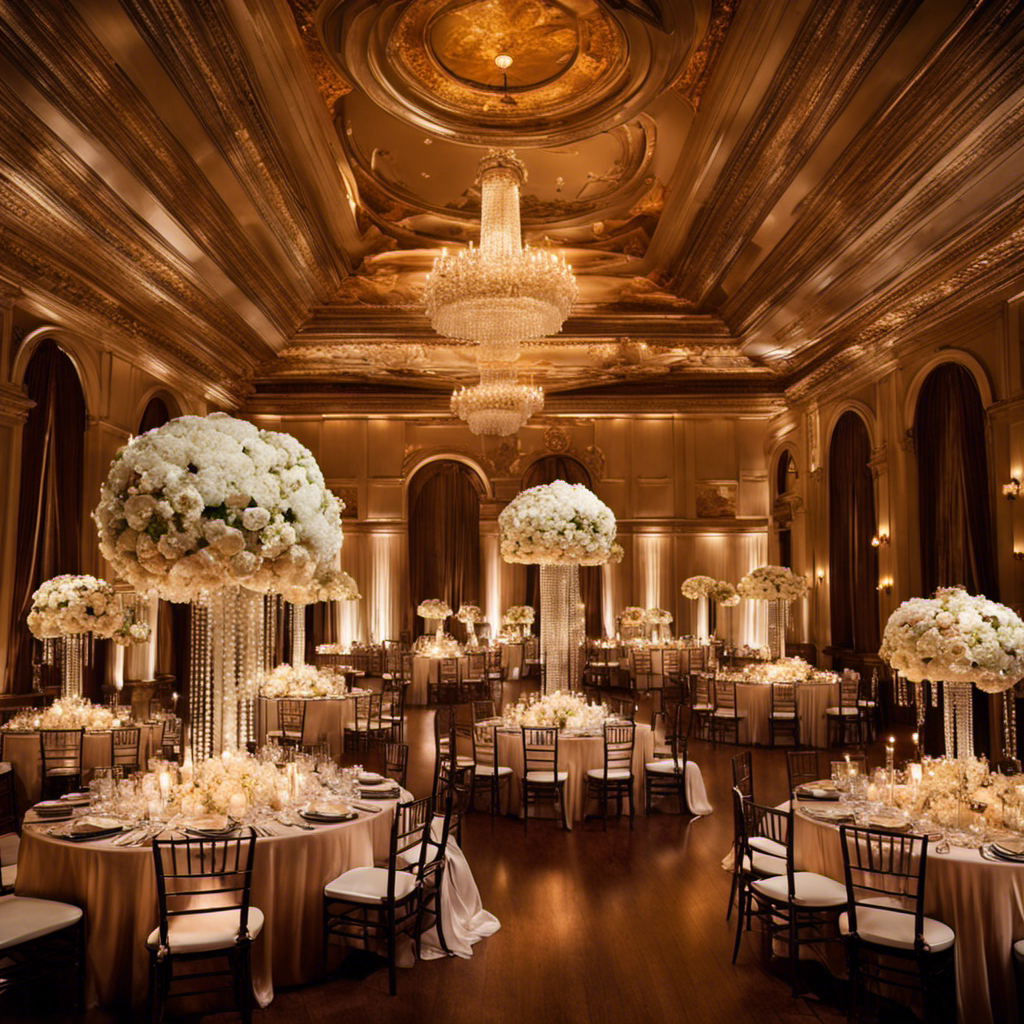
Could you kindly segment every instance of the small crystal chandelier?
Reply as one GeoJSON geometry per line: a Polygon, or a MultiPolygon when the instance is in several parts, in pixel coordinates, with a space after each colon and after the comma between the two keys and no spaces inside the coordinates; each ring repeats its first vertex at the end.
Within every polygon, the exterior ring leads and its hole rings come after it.
{"type": "Polygon", "coordinates": [[[472,434],[507,436],[516,432],[535,414],[543,409],[544,401],[543,390],[539,387],[519,383],[513,365],[519,354],[519,343],[506,341],[499,343],[485,343],[479,346],[480,382],[472,386],[460,388],[453,392],[451,402],[451,413],[466,421],[472,434]]]}
{"type": "Polygon", "coordinates": [[[426,311],[436,332],[447,337],[484,342],[517,341],[548,336],[559,332],[579,292],[572,271],[559,254],[522,246],[518,190],[527,180],[526,168],[510,150],[493,150],[480,160],[478,179],[481,189],[481,231],[479,248],[470,247],[452,255],[445,248],[428,276],[424,295],[426,311]]]}

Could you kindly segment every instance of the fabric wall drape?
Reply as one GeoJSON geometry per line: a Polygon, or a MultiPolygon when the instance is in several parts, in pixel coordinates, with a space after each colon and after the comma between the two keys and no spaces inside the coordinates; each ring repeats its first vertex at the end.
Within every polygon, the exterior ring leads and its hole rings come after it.
{"type": "MultiPolygon", "coordinates": [[[[552,454],[532,464],[522,478],[522,490],[559,480],[573,484],[581,484],[592,487],[590,474],[582,464],[571,458],[552,454]]],[[[587,636],[600,637],[604,632],[602,609],[602,570],[600,566],[585,566],[580,568],[580,591],[585,607],[587,636]]],[[[526,577],[526,604],[534,606],[536,616],[533,632],[540,633],[540,593],[539,570],[536,565],[528,565],[526,577]]]]}
{"type": "Polygon", "coordinates": [[[869,464],[871,445],[865,424],[855,412],[847,412],[839,419],[832,437],[829,458],[830,583],[831,645],[859,652],[876,653],[880,644],[877,583],[878,575],[877,549],[870,544],[876,528],[873,478],[869,464]]]}
{"type": "MultiPolygon", "coordinates": [[[[10,645],[4,689],[9,692],[26,692],[32,688],[33,639],[25,626],[33,592],[42,582],[58,574],[81,572],[82,491],[84,442],[87,412],[83,392],[73,363],[52,338],[41,341],[27,366],[25,389],[36,405],[30,410],[23,432],[10,645]]],[[[92,672],[87,670],[84,683],[88,694],[97,696],[102,666],[94,664],[92,672]]],[[[99,662],[105,653],[105,644],[96,647],[99,662]]]]}
{"type": "MultiPolygon", "coordinates": [[[[958,363],[946,363],[936,368],[924,381],[917,403],[914,430],[918,467],[919,521],[922,585],[925,595],[944,585],[961,584],[970,592],[998,600],[998,581],[995,564],[986,438],[986,418],[977,384],[969,371],[958,363]]],[[[989,700],[980,691],[974,690],[975,748],[980,752],[989,751],[989,700]]],[[[930,751],[941,749],[941,713],[930,714],[927,740],[930,751]]]]}
{"type": "MultiPolygon", "coordinates": [[[[416,631],[423,631],[424,620],[415,618],[415,609],[422,600],[439,598],[447,602],[454,613],[462,603],[480,604],[482,599],[480,568],[480,496],[468,468],[456,461],[437,461],[428,465],[414,476],[409,486],[409,588],[416,631]]],[[[446,628],[460,638],[465,638],[465,628],[455,620],[448,620],[446,628]]]]}

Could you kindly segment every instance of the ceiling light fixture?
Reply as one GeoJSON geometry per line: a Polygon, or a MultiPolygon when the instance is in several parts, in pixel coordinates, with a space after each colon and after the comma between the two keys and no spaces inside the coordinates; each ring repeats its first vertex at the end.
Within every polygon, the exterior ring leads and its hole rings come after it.
{"type": "Polygon", "coordinates": [[[497,67],[503,71],[506,71],[513,64],[513,58],[509,54],[502,52],[495,56],[494,62],[497,67]]]}

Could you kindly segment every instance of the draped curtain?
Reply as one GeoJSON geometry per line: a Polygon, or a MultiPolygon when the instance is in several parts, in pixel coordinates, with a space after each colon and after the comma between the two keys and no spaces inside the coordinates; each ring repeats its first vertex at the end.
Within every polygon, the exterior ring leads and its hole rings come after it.
{"type": "Polygon", "coordinates": [[[831,645],[859,652],[876,653],[880,643],[878,612],[878,552],[871,542],[876,530],[873,478],[869,464],[871,445],[866,427],[858,415],[850,410],[839,419],[832,437],[829,456],[831,645]]]}
{"type": "MultiPolygon", "coordinates": [[[[437,598],[444,600],[456,612],[461,603],[480,604],[482,596],[480,582],[480,496],[471,471],[460,462],[443,460],[431,463],[415,474],[409,486],[409,590],[416,629],[422,630],[424,622],[415,618],[415,609],[424,599],[437,598]]],[[[451,619],[447,625],[453,633],[465,630],[461,624],[451,619]]]]}
{"type": "MultiPolygon", "coordinates": [[[[590,474],[584,466],[573,458],[552,454],[539,460],[529,467],[522,479],[522,490],[560,480],[573,484],[582,484],[591,489],[592,485],[590,474]]],[[[602,571],[600,566],[580,566],[580,588],[585,607],[586,636],[599,637],[603,635],[602,600],[602,571]]],[[[528,565],[526,577],[526,603],[534,607],[536,614],[534,632],[540,632],[540,592],[539,569],[537,565],[528,565]]]]}
{"type": "MultiPolygon", "coordinates": [[[[968,370],[959,364],[950,362],[937,367],[924,381],[917,403],[914,430],[918,467],[920,558],[923,593],[930,594],[939,586],[961,584],[970,592],[998,600],[998,582],[995,566],[986,438],[986,418],[977,384],[968,370]]],[[[974,689],[975,748],[980,752],[989,750],[987,697],[974,689]]],[[[940,714],[930,714],[927,742],[930,750],[942,749],[940,714]]]]}
{"type": "MultiPolygon", "coordinates": [[[[28,365],[24,382],[28,396],[37,404],[30,410],[23,432],[10,643],[5,690],[9,692],[28,692],[32,685],[33,640],[25,625],[33,593],[42,582],[58,574],[81,572],[81,545],[84,443],[87,411],[81,385],[72,361],[51,338],[41,341],[28,365]]],[[[94,663],[92,673],[87,670],[84,682],[88,694],[97,689],[102,666],[94,663]]],[[[96,645],[97,662],[104,656],[105,645],[96,645]]]]}

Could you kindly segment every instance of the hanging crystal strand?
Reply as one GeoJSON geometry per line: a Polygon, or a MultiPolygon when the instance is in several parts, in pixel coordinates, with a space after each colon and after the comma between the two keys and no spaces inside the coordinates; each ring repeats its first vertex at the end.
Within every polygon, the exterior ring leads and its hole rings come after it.
{"type": "Polygon", "coordinates": [[[1003,758],[1017,760],[1016,713],[1016,699],[1013,687],[1003,691],[1003,715],[1004,741],[1003,758]]]}
{"type": "Polygon", "coordinates": [[[931,701],[931,705],[934,709],[938,707],[938,699],[939,693],[938,691],[939,685],[938,681],[929,682],[931,701]]]}
{"type": "Polygon", "coordinates": [[[949,683],[943,683],[943,708],[945,753],[946,757],[955,757],[955,715],[954,698],[949,683]]]}
{"type": "Polygon", "coordinates": [[[585,654],[585,608],[581,595],[579,574],[580,570],[579,565],[571,565],[569,574],[569,689],[576,691],[581,689],[585,654]]]}
{"type": "Polygon", "coordinates": [[[212,753],[209,706],[212,677],[207,656],[207,643],[209,631],[209,596],[204,592],[191,603],[190,626],[190,645],[189,714],[190,721],[189,738],[193,761],[197,764],[208,758],[212,753]]]}
{"type": "Polygon", "coordinates": [[[956,693],[957,711],[956,715],[957,735],[957,757],[974,757],[973,730],[973,713],[972,684],[960,682],[956,684],[956,693]]]}
{"type": "Polygon", "coordinates": [[[541,651],[543,690],[545,694],[570,689],[569,637],[570,623],[570,570],[578,570],[574,564],[540,564],[541,628],[541,651]]]}
{"type": "Polygon", "coordinates": [[[305,666],[306,636],[306,625],[305,606],[289,602],[288,607],[290,611],[291,625],[291,664],[295,667],[305,666]]]}
{"type": "Polygon", "coordinates": [[[916,724],[916,728],[919,738],[919,745],[923,743],[926,708],[925,685],[923,681],[915,681],[914,686],[915,716],[916,724]]]}

